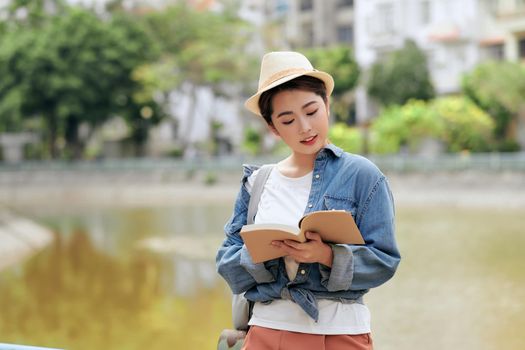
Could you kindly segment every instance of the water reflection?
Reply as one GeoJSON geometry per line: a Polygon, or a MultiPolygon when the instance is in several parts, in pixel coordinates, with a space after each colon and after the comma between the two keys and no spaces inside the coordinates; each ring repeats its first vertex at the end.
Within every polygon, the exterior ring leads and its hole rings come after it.
{"type": "MultiPolygon", "coordinates": [[[[159,223],[159,212],[148,210],[132,210],[118,215],[73,215],[61,220],[47,218],[54,227],[58,227],[54,243],[22,266],[3,272],[0,276],[0,336],[3,341],[71,349],[129,349],[214,348],[219,331],[230,323],[230,306],[226,288],[218,279],[213,261],[214,251],[206,256],[179,255],[175,250],[158,251],[142,243],[149,237],[160,239],[179,236],[179,230],[164,230],[174,221],[162,215],[159,223]],[[203,320],[202,315],[211,315],[203,320]]],[[[188,225],[179,225],[179,229],[187,229],[188,225]]],[[[195,228],[202,229],[207,226],[200,224],[195,228]]],[[[219,230],[214,237],[223,235],[219,230]]],[[[181,216],[175,222],[183,221],[181,216]]]]}
{"type": "MultiPolygon", "coordinates": [[[[56,238],[53,244],[22,266],[0,273],[0,339],[5,342],[30,344],[75,350],[180,349],[214,349],[219,332],[231,323],[229,290],[216,274],[213,258],[223,236],[222,227],[230,213],[230,206],[216,205],[100,210],[91,208],[36,211],[29,214],[55,228],[56,238]]],[[[430,206],[414,208],[398,207],[398,235],[403,261],[395,279],[369,294],[366,300],[373,313],[373,328],[377,348],[389,350],[402,349],[520,349],[525,347],[525,340],[519,333],[525,322],[525,275],[523,211],[463,209],[430,206]]]]}

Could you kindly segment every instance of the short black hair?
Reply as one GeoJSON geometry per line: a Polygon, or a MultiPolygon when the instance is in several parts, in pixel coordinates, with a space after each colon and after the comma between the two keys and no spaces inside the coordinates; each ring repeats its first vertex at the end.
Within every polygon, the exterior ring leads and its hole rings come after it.
{"type": "Polygon", "coordinates": [[[268,125],[272,125],[271,116],[273,112],[273,97],[279,92],[287,90],[301,90],[315,93],[323,99],[326,104],[327,98],[326,87],[323,81],[317,78],[309,76],[300,76],[262,93],[259,99],[258,104],[262,117],[264,118],[268,125]]]}

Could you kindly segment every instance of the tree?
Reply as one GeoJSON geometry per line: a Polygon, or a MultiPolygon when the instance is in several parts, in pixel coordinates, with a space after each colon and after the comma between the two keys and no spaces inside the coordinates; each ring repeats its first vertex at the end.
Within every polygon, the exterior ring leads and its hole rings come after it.
{"type": "Polygon", "coordinates": [[[144,155],[144,147],[148,139],[149,131],[151,127],[158,124],[166,115],[163,107],[165,102],[162,98],[157,98],[159,88],[152,84],[147,77],[141,74],[157,61],[160,56],[160,48],[148,33],[145,24],[141,19],[121,11],[113,13],[111,24],[112,29],[122,46],[123,55],[121,62],[127,72],[126,77],[128,84],[122,86],[122,96],[126,96],[126,103],[120,104],[116,110],[118,114],[122,116],[130,128],[130,139],[135,147],[135,155],[140,156],[144,155]]]}
{"type": "Polygon", "coordinates": [[[86,124],[92,132],[113,115],[136,109],[133,94],[140,89],[140,83],[132,78],[132,74],[135,69],[155,56],[155,51],[145,31],[131,20],[120,18],[104,21],[91,12],[77,8],[70,8],[59,16],[50,16],[45,23],[39,23],[39,27],[19,26],[7,31],[0,41],[0,69],[4,82],[0,83],[0,112],[3,117],[10,114],[29,118],[42,118],[45,125],[44,136],[48,144],[49,155],[53,158],[57,158],[64,149],[71,156],[80,157],[83,151],[85,139],[81,139],[78,132],[80,125],[86,124]]]}
{"type": "Polygon", "coordinates": [[[509,62],[487,62],[479,65],[471,72],[464,76],[462,83],[463,90],[466,95],[480,107],[488,112],[497,124],[494,131],[496,139],[503,143],[506,140],[515,143],[515,124],[518,118],[518,115],[525,106],[525,68],[522,64],[509,62]]]}
{"type": "Polygon", "coordinates": [[[372,145],[375,153],[396,153],[403,147],[407,147],[409,151],[416,152],[424,139],[433,139],[443,143],[446,149],[451,152],[456,152],[467,150],[474,152],[483,152],[490,149],[494,124],[491,117],[466,97],[441,97],[428,102],[416,100],[412,100],[402,106],[393,105],[385,109],[378,118],[373,121],[372,128],[373,140],[372,145]]]}
{"type": "Polygon", "coordinates": [[[9,32],[4,33],[0,38],[0,75],[3,79],[0,79],[0,130],[6,132],[19,132],[23,127],[23,119],[22,106],[28,89],[26,77],[26,67],[30,66],[30,62],[32,61],[30,48],[36,44],[36,38],[32,30],[26,29],[16,31],[16,35],[9,32]]]}
{"type": "Polygon", "coordinates": [[[348,122],[349,114],[353,101],[352,91],[356,87],[360,73],[359,68],[355,60],[352,49],[346,46],[336,46],[331,48],[317,48],[306,51],[305,54],[310,60],[313,66],[332,75],[335,81],[335,85],[333,93],[332,108],[336,114],[338,120],[348,122]]]}
{"type": "Polygon", "coordinates": [[[150,31],[157,40],[162,51],[162,57],[157,64],[150,67],[149,77],[155,76],[161,91],[167,92],[181,88],[183,82],[186,82],[187,91],[191,99],[191,106],[187,126],[183,133],[186,137],[182,140],[183,148],[187,146],[189,141],[187,137],[192,134],[195,120],[192,115],[196,107],[196,88],[205,86],[211,88],[216,95],[224,95],[232,97],[239,97],[245,84],[251,81],[248,77],[257,70],[255,60],[244,52],[244,48],[251,35],[251,30],[249,26],[235,15],[233,10],[229,8],[222,13],[196,10],[184,4],[179,4],[168,8],[161,12],[154,12],[144,17],[150,31]]]}
{"type": "Polygon", "coordinates": [[[426,100],[433,98],[435,94],[428,69],[425,55],[412,40],[407,40],[403,48],[393,52],[384,59],[379,61],[372,66],[370,73],[370,77],[367,84],[368,92],[371,96],[377,99],[383,106],[387,106],[395,104],[402,105],[411,99],[426,100]]]}
{"type": "Polygon", "coordinates": [[[65,0],[10,0],[6,6],[8,21],[4,22],[9,25],[22,26],[28,26],[33,28],[42,26],[46,24],[50,15],[64,11],[66,8],[65,0]]]}

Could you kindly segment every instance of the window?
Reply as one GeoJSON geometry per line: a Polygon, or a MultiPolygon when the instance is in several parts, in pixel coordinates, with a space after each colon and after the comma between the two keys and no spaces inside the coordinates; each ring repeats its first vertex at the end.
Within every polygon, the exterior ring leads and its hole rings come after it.
{"type": "Polygon", "coordinates": [[[504,45],[502,44],[491,44],[493,45],[488,45],[483,48],[483,54],[484,58],[493,60],[497,60],[500,61],[504,59],[504,45]]]}
{"type": "Polygon", "coordinates": [[[388,34],[394,31],[394,8],[392,3],[385,3],[378,5],[377,9],[378,19],[377,26],[377,30],[378,34],[388,34]]]}
{"type": "Polygon", "coordinates": [[[300,3],[300,10],[303,11],[307,11],[312,10],[313,6],[313,0],[301,0],[300,3]]]}
{"type": "Polygon", "coordinates": [[[518,53],[519,57],[521,60],[525,60],[525,37],[523,37],[518,40],[518,53]]]}
{"type": "Polygon", "coordinates": [[[338,3],[338,7],[353,7],[354,5],[354,1],[352,0],[339,0],[338,3]]]}
{"type": "Polygon", "coordinates": [[[276,3],[274,8],[276,13],[279,15],[283,15],[287,13],[288,11],[288,5],[287,1],[283,0],[278,0],[276,3]]]}
{"type": "Polygon", "coordinates": [[[430,23],[431,21],[431,2],[428,0],[421,0],[420,5],[420,17],[421,21],[420,23],[424,25],[430,23]]]}
{"type": "Polygon", "coordinates": [[[488,9],[491,14],[496,15],[499,13],[499,0],[486,0],[485,3],[488,9]]]}
{"type": "Polygon", "coordinates": [[[345,25],[343,26],[338,26],[337,29],[337,38],[338,42],[343,43],[353,43],[353,27],[349,25],[345,25]]]}
{"type": "Polygon", "coordinates": [[[302,26],[302,32],[303,36],[302,41],[303,45],[309,47],[313,46],[314,42],[314,35],[312,25],[311,23],[303,23],[302,26]]]}

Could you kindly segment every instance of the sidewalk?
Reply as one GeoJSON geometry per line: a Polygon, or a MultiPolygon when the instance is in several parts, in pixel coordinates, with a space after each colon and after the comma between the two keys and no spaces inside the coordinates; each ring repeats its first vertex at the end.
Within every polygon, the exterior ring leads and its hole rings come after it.
{"type": "MultiPolygon", "coordinates": [[[[56,161],[26,162],[18,164],[0,164],[0,211],[3,204],[14,209],[40,208],[57,207],[94,206],[98,207],[168,205],[184,205],[204,203],[232,203],[237,193],[242,175],[242,163],[261,164],[271,162],[278,159],[252,159],[239,157],[186,160],[154,158],[67,162],[56,161]]],[[[371,158],[388,177],[397,203],[402,206],[439,205],[479,206],[501,208],[525,208],[525,152],[515,153],[464,154],[446,154],[435,157],[426,157],[406,155],[388,156],[375,156],[371,158]]]]}
{"type": "MultiPolygon", "coordinates": [[[[129,174],[118,173],[110,175],[100,174],[90,177],[85,174],[63,174],[43,183],[34,179],[20,184],[0,185],[0,212],[3,204],[21,210],[32,208],[43,210],[49,207],[69,209],[77,206],[102,208],[109,207],[163,206],[167,205],[180,206],[218,203],[232,205],[239,189],[240,181],[240,174],[220,174],[216,183],[212,185],[207,185],[199,179],[182,181],[168,178],[155,179],[148,173],[129,174]]],[[[439,205],[494,208],[525,208],[525,174],[514,172],[497,172],[464,171],[460,172],[404,173],[391,172],[387,174],[397,206],[404,207],[439,205]]]]}
{"type": "Polygon", "coordinates": [[[52,242],[53,238],[52,232],[46,228],[32,221],[17,215],[1,207],[0,208],[0,271],[21,262],[37,252],[52,242]]]}

